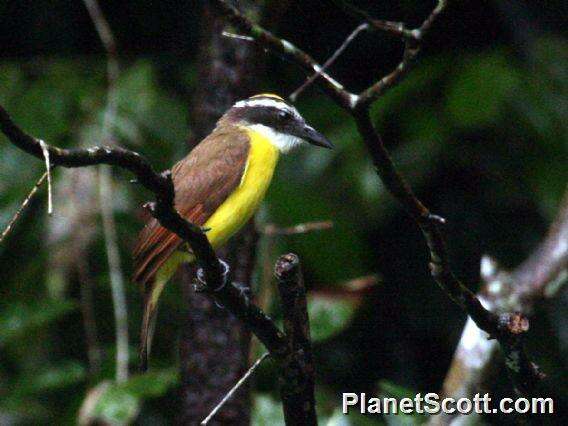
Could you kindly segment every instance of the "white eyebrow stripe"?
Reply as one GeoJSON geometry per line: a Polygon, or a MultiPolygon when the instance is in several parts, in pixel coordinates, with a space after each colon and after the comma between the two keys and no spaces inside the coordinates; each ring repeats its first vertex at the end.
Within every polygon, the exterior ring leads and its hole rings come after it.
{"type": "Polygon", "coordinates": [[[291,111],[290,107],[284,102],[273,99],[262,98],[264,99],[249,99],[240,101],[233,105],[237,108],[248,107],[254,107],[258,106],[271,107],[284,110],[291,111]]]}

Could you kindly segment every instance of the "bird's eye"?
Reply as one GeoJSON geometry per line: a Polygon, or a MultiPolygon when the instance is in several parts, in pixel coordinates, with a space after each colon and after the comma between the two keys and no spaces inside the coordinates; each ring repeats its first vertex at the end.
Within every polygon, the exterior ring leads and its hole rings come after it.
{"type": "Polygon", "coordinates": [[[279,120],[282,121],[286,121],[291,119],[292,118],[292,114],[290,112],[286,111],[279,111],[278,116],[279,120]]]}

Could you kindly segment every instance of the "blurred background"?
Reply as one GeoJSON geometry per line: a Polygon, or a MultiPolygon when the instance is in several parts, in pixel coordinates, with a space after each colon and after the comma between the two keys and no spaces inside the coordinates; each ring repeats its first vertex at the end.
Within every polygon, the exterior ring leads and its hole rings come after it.
{"type": "MultiPolygon", "coordinates": [[[[567,5],[565,1],[521,2],[499,0],[488,2],[453,2],[431,31],[416,69],[375,104],[372,114],[396,163],[426,205],[446,219],[452,267],[474,292],[479,288],[480,256],[489,254],[508,270],[522,262],[543,238],[558,209],[568,178],[568,78],[567,5]]],[[[283,227],[311,221],[333,221],[332,229],[291,236],[259,235],[254,283],[260,302],[277,320],[280,314],[270,271],[278,255],[291,251],[301,256],[308,288],[317,372],[318,411],[323,424],[413,424],[428,421],[425,416],[368,417],[339,415],[341,391],[400,396],[439,391],[467,317],[429,278],[427,248],[418,229],[380,184],[351,119],[313,86],[302,95],[297,105],[303,115],[338,146],[334,151],[305,149],[283,158],[256,225],[262,230],[267,223],[283,227]],[[352,280],[362,278],[366,285],[354,292],[352,280]]],[[[140,206],[151,194],[129,182],[131,175],[112,169],[112,201],[128,315],[131,378],[121,386],[113,386],[116,346],[112,296],[99,202],[97,170],[58,170],[54,171],[54,215],[47,216],[45,187],[0,246],[0,424],[74,424],[79,414],[112,423],[169,424],[176,422],[180,397],[179,342],[185,308],[179,285],[170,285],[162,298],[150,373],[135,375],[137,335],[141,318],[141,291],[128,281],[132,269],[130,251],[144,218],[140,206]],[[95,408],[83,406],[88,394],[95,408]]],[[[82,1],[0,1],[0,102],[24,130],[56,146],[73,147],[101,144],[107,90],[105,52],[82,1]]],[[[116,85],[117,113],[111,129],[115,142],[144,154],[161,171],[185,155],[200,123],[191,113],[202,78],[198,71],[198,47],[202,25],[201,2],[142,2],[128,1],[101,3],[117,43],[121,71],[116,85]]],[[[270,28],[324,62],[360,22],[344,14],[329,1],[290,1],[278,7],[270,28]]],[[[568,296],[560,291],[553,299],[537,304],[528,338],[528,352],[548,375],[541,393],[555,398],[555,408],[565,410],[567,400],[568,296]]],[[[396,66],[402,54],[401,41],[380,33],[362,34],[331,68],[331,73],[353,91],[361,90],[396,66]]],[[[20,152],[0,136],[0,227],[2,231],[45,168],[42,163],[20,152]]],[[[267,361],[254,376],[251,401],[253,424],[283,424],[273,363],[267,361]]],[[[273,55],[266,55],[266,70],[253,91],[288,95],[306,79],[301,70],[273,55]]],[[[430,12],[435,2],[409,1],[353,1],[376,17],[418,25],[430,12]]],[[[491,389],[494,398],[513,395],[503,366],[496,366],[491,389]]],[[[512,420],[494,416],[476,421],[498,424],[512,420]]],[[[253,357],[263,351],[253,338],[253,357]]]]}

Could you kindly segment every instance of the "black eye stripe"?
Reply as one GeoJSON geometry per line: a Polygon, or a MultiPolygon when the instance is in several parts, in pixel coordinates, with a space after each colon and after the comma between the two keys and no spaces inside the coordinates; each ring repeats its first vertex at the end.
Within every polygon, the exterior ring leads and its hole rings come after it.
{"type": "Polygon", "coordinates": [[[276,128],[284,124],[287,124],[294,121],[295,117],[294,113],[292,111],[286,110],[280,108],[264,106],[254,106],[242,108],[241,115],[242,119],[254,124],[262,124],[276,128]]]}

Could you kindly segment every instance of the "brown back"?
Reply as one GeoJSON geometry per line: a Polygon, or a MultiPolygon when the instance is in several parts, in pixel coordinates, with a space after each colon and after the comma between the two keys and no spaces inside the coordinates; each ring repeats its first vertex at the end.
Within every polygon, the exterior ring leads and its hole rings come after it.
{"type": "MultiPolygon", "coordinates": [[[[249,153],[250,141],[246,131],[231,125],[220,125],[185,157],[172,167],[172,176],[175,189],[175,206],[182,217],[197,225],[202,226],[228,197],[240,183],[249,153]]],[[[134,262],[133,281],[145,286],[153,280],[158,270],[180,246],[182,242],[180,238],[161,226],[156,219],[151,219],[140,233],[133,252],[134,262]]]]}

